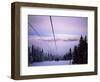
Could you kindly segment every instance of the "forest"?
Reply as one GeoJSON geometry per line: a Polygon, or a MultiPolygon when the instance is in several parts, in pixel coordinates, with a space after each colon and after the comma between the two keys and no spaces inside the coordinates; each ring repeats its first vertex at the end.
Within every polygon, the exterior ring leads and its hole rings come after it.
{"type": "Polygon", "coordinates": [[[72,46],[74,47],[73,50],[70,48],[69,47],[69,52],[66,52],[66,54],[62,54],[62,57],[57,55],[54,55],[50,53],[46,53],[42,50],[44,49],[40,49],[39,47],[35,47],[33,44],[31,47],[28,47],[28,65],[29,65],[35,62],[50,61],[61,61],[62,60],[63,61],[72,60],[72,64],[87,64],[88,62],[88,49],[87,36],[83,37],[81,34],[81,37],[80,37],[78,45],[72,46]]]}

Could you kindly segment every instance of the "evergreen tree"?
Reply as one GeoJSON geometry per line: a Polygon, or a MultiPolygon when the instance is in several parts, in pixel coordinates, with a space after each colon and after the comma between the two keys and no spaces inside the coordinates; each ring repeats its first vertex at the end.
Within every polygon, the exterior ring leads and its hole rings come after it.
{"type": "Polygon", "coordinates": [[[67,55],[64,55],[63,58],[63,60],[67,60],[67,55]]]}
{"type": "Polygon", "coordinates": [[[78,50],[77,46],[74,47],[73,56],[73,62],[71,63],[75,64],[79,62],[78,54],[78,50]]]}
{"type": "Polygon", "coordinates": [[[69,52],[69,60],[73,59],[72,58],[72,51],[70,47],[69,52]]]}
{"type": "Polygon", "coordinates": [[[72,60],[72,51],[70,47],[68,54],[67,52],[63,57],[64,60],[72,60]]]}
{"type": "Polygon", "coordinates": [[[84,49],[84,64],[87,64],[88,62],[88,48],[87,41],[87,37],[85,36],[84,46],[85,44],[84,49]]]}
{"type": "Polygon", "coordinates": [[[28,47],[28,65],[32,63],[32,55],[30,49],[30,47],[28,47]]]}
{"type": "Polygon", "coordinates": [[[78,64],[83,64],[84,59],[83,61],[84,57],[84,41],[82,36],[81,35],[80,41],[78,47],[78,57],[79,61],[78,64]]]}
{"type": "Polygon", "coordinates": [[[87,45],[87,39],[86,35],[84,39],[81,35],[79,42],[78,47],[75,46],[74,48],[73,55],[73,64],[87,64],[88,58],[88,57],[87,54],[88,56],[87,50],[88,52],[87,48],[88,50],[87,45]]]}

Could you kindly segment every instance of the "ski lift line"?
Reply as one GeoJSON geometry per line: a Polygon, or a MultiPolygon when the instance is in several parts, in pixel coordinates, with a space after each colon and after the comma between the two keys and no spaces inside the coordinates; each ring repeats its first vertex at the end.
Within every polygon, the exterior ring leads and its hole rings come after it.
{"type": "Polygon", "coordinates": [[[50,15],[50,20],[52,29],[54,40],[56,50],[57,52],[57,47],[56,43],[55,34],[53,26],[53,24],[51,16],[50,15]]]}
{"type": "Polygon", "coordinates": [[[40,36],[41,39],[41,36],[35,28],[29,23],[28,23],[31,27],[33,31],[35,31],[36,32],[38,36],[40,36]]]}
{"type": "Polygon", "coordinates": [[[35,31],[38,36],[43,40],[41,36],[35,28],[29,23],[29,24],[31,27],[33,31],[35,31]]]}
{"type": "MultiPolygon", "coordinates": [[[[28,23],[31,27],[33,31],[35,31],[38,36],[43,40],[41,36],[35,28],[28,22],[28,23]]],[[[48,47],[49,49],[50,47],[49,43],[48,45],[47,43],[48,47]]]]}
{"type": "MultiPolygon", "coordinates": [[[[35,28],[29,23],[29,24],[31,27],[33,31],[35,31],[38,36],[43,40],[41,36],[35,28]]],[[[47,44],[49,48],[50,48],[50,45],[47,44]]]]}

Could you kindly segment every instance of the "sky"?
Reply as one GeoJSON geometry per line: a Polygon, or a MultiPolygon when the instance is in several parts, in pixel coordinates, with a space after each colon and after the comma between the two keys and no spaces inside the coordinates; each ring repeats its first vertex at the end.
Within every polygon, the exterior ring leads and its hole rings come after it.
{"type": "Polygon", "coordinates": [[[69,48],[73,48],[74,46],[78,44],[78,41],[81,35],[83,36],[87,35],[88,23],[88,18],[86,17],[77,17],[61,16],[51,16],[52,21],[53,25],[54,32],[55,36],[55,41],[56,39],[55,43],[54,40],[53,33],[51,25],[50,16],[41,16],[33,15],[29,15],[28,18],[28,38],[29,46],[34,45],[41,48],[46,52],[49,52],[55,54],[53,53],[61,55],[66,53],[66,51],[69,51],[69,48]],[[55,49],[55,44],[57,47],[57,49],[55,49]]]}
{"type": "MultiPolygon", "coordinates": [[[[59,16],[51,16],[53,24],[53,26],[55,34],[63,34],[78,35],[86,35],[87,33],[87,22],[88,20],[87,19],[89,18],[85,17],[69,17],[65,16],[67,17],[61,16],[63,17],[59,16]]],[[[28,31],[29,35],[38,35],[36,33],[32,28],[32,27],[36,29],[39,33],[41,36],[51,35],[52,33],[51,23],[50,20],[50,16],[39,16],[29,15],[28,18],[29,25],[28,26],[28,31]]]]}

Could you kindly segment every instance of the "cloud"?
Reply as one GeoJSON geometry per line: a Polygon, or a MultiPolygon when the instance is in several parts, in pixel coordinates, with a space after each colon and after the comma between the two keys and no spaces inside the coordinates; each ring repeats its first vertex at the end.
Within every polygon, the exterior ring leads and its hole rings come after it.
{"type": "MultiPolygon", "coordinates": [[[[79,35],[75,35],[63,34],[55,34],[55,40],[58,41],[75,41],[79,40],[80,35],[79,37],[79,35]]],[[[53,35],[45,36],[41,36],[41,37],[37,35],[30,35],[29,38],[29,40],[33,40],[37,41],[35,40],[46,41],[54,41],[54,39],[53,35]]]]}

